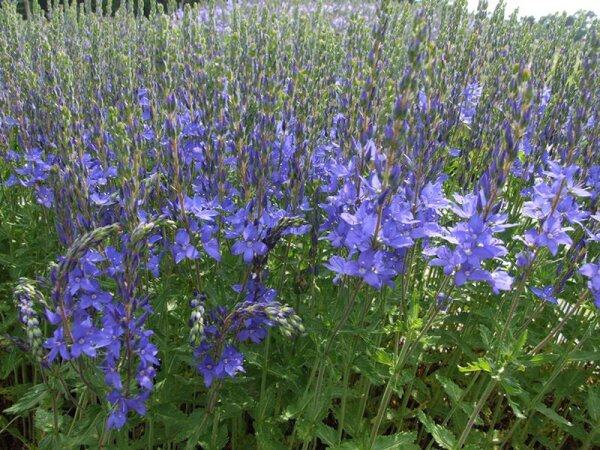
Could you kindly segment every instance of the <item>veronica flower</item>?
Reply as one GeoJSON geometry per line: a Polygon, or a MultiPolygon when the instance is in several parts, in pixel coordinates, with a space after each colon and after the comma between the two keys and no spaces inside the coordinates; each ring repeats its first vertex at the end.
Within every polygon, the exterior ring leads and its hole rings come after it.
{"type": "Polygon", "coordinates": [[[368,250],[360,253],[357,260],[348,261],[345,269],[348,275],[360,277],[368,284],[376,289],[381,289],[382,285],[386,284],[393,288],[394,284],[392,279],[397,273],[386,265],[388,260],[386,252],[380,250],[378,251],[368,250]]]}
{"type": "Polygon", "coordinates": [[[235,349],[235,347],[231,345],[227,345],[223,351],[219,364],[217,367],[216,372],[218,376],[222,376],[225,374],[233,378],[238,372],[246,372],[243,368],[243,355],[235,349]]]}
{"type": "Polygon", "coordinates": [[[536,287],[532,287],[531,289],[534,294],[538,297],[545,301],[547,301],[551,303],[557,303],[557,299],[554,296],[554,287],[550,285],[551,286],[547,286],[542,289],[536,287]]]}
{"type": "Polygon", "coordinates": [[[71,356],[74,358],[79,358],[82,353],[83,353],[91,357],[97,357],[97,349],[109,345],[111,341],[109,336],[107,336],[100,330],[94,327],[89,316],[83,320],[75,320],[72,331],[73,342],[71,346],[71,356]]]}
{"type": "Polygon", "coordinates": [[[557,254],[559,245],[572,245],[572,240],[566,232],[572,228],[562,228],[560,217],[555,214],[546,219],[543,225],[541,231],[530,230],[526,232],[525,237],[527,242],[539,247],[547,247],[553,256],[557,254]]]}
{"type": "Polygon", "coordinates": [[[246,264],[250,264],[256,255],[265,255],[269,249],[261,240],[257,229],[254,225],[248,224],[244,229],[242,233],[242,239],[235,242],[232,247],[232,254],[237,255],[243,254],[243,259],[246,264]]]}
{"type": "Polygon", "coordinates": [[[460,109],[460,121],[468,125],[471,125],[474,117],[479,100],[482,94],[482,85],[475,81],[468,84],[465,88],[463,92],[463,102],[460,109]]]}
{"type": "Polygon", "coordinates": [[[245,342],[243,341],[249,340],[256,344],[260,343],[266,337],[268,333],[264,326],[264,320],[255,318],[250,318],[243,321],[244,327],[238,334],[237,339],[241,342],[245,342]]]}
{"type": "Polygon", "coordinates": [[[217,366],[213,359],[210,355],[205,355],[202,361],[197,367],[199,371],[203,377],[205,385],[207,388],[211,386],[212,383],[215,378],[219,378],[217,371],[217,366]]]}
{"type": "Polygon", "coordinates": [[[595,291],[600,291],[600,265],[593,263],[587,263],[580,268],[580,273],[589,278],[588,285],[589,288],[595,291]]]}
{"type": "Polygon", "coordinates": [[[172,250],[176,264],[179,264],[182,260],[186,258],[192,260],[200,258],[200,254],[194,246],[190,244],[190,237],[187,231],[183,229],[179,229],[176,235],[175,239],[175,243],[172,247],[172,250]]]}
{"type": "Polygon", "coordinates": [[[54,332],[52,337],[46,340],[44,347],[50,351],[47,357],[48,362],[52,363],[56,357],[60,355],[63,360],[70,360],[71,356],[69,352],[65,341],[64,330],[62,326],[59,326],[54,332]]]}

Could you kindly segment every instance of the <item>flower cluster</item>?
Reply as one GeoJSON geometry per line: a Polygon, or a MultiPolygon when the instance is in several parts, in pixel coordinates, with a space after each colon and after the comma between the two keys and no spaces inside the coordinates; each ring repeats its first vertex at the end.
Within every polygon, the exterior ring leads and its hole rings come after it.
{"type": "Polygon", "coordinates": [[[435,257],[428,262],[432,266],[441,266],[445,275],[453,275],[454,284],[461,286],[468,281],[485,281],[491,286],[494,292],[510,290],[513,281],[507,272],[497,269],[490,271],[485,269],[484,262],[491,260],[496,260],[501,262],[508,252],[502,241],[494,235],[502,232],[510,226],[506,223],[507,215],[494,215],[487,217],[480,210],[486,205],[482,200],[483,194],[477,195],[472,194],[465,196],[455,195],[450,210],[463,220],[450,227],[445,227],[438,237],[449,244],[429,248],[425,251],[435,257]]]}
{"type": "Polygon", "coordinates": [[[199,362],[197,367],[204,380],[206,386],[210,387],[215,379],[222,379],[235,376],[239,372],[245,372],[243,365],[244,357],[235,346],[245,342],[258,344],[266,338],[268,328],[276,326],[286,335],[290,337],[295,334],[304,332],[303,327],[294,310],[276,301],[277,293],[276,289],[268,289],[252,278],[245,287],[236,286],[237,294],[244,299],[229,311],[223,305],[205,314],[205,294],[191,301],[192,311],[190,320],[191,330],[191,343],[195,347],[194,354],[199,362]]]}
{"type": "MultiPolygon", "coordinates": [[[[234,3],[198,8],[193,18],[180,9],[165,21],[139,19],[131,47],[117,38],[110,49],[90,39],[89,30],[75,20],[72,37],[31,20],[32,31],[53,33],[58,58],[49,62],[46,46],[1,45],[0,83],[0,177],[17,210],[28,203],[62,249],[47,277],[35,283],[24,280],[14,291],[29,350],[44,368],[66,362],[84,379],[87,358],[104,374],[96,393],[108,402],[110,428],[124,428],[130,413],[145,414],[166,348],[159,348],[156,304],[175,279],[178,290],[167,293],[180,318],[189,316],[189,339],[196,366],[207,388],[247,370],[245,346],[262,344],[273,327],[288,337],[304,331],[298,315],[284,301],[292,291],[320,311],[328,309],[330,299],[317,293],[351,283],[358,291],[432,299],[432,305],[452,314],[458,298],[477,308],[474,292],[480,287],[500,297],[510,290],[550,308],[563,291],[584,287],[570,282],[579,268],[600,308],[597,264],[591,262],[600,236],[600,174],[595,33],[564,52],[574,61],[582,61],[577,96],[565,74],[548,59],[525,64],[533,51],[529,41],[491,62],[489,54],[469,44],[474,67],[464,68],[454,61],[458,39],[488,39],[476,25],[450,20],[439,21],[434,11],[407,8],[400,21],[389,1],[355,10],[345,5],[283,5],[283,14],[271,12],[264,2],[245,6],[241,15],[234,3]],[[305,14],[323,14],[334,15],[319,25],[319,40],[304,32],[305,14]],[[203,36],[192,45],[184,46],[171,36],[203,36]],[[12,60],[22,65],[13,73],[3,65],[12,60]],[[81,68],[77,83],[73,83],[73,67],[81,68]]],[[[97,29],[114,37],[113,21],[95,17],[97,29]]]]}

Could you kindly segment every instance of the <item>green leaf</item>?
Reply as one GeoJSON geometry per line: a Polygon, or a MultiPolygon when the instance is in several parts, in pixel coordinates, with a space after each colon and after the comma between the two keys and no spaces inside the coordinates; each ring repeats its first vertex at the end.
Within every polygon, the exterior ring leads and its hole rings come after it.
{"type": "Polygon", "coordinates": [[[515,378],[511,377],[505,377],[500,380],[500,384],[508,395],[518,395],[523,393],[523,389],[515,378]]]}
{"type": "Polygon", "coordinates": [[[106,419],[106,413],[100,405],[89,405],[85,410],[85,414],[82,419],[76,421],[75,426],[70,431],[68,437],[64,438],[63,448],[79,448],[83,446],[87,449],[93,449],[98,448],[98,444],[100,437],[102,426],[106,419]]]}
{"type": "Polygon", "coordinates": [[[513,353],[521,353],[527,341],[528,334],[528,330],[526,329],[523,334],[519,337],[519,339],[514,341],[513,348],[513,353]]]}
{"type": "MultiPolygon", "coordinates": [[[[381,435],[376,438],[371,449],[374,450],[419,450],[419,447],[415,443],[417,436],[416,432],[402,432],[391,435],[381,435]]],[[[331,450],[366,450],[369,446],[369,435],[364,435],[345,442],[340,445],[332,447],[327,447],[331,450]]]]}
{"type": "Polygon", "coordinates": [[[51,433],[53,434],[48,434],[42,438],[37,449],[42,450],[55,450],[60,448],[64,448],[63,436],[61,434],[57,434],[51,433]]]}
{"type": "Polygon", "coordinates": [[[597,385],[589,389],[588,392],[587,405],[588,411],[592,420],[596,422],[600,421],[600,393],[597,385]]]}
{"type": "Polygon", "coordinates": [[[381,436],[377,437],[372,448],[374,450],[413,450],[418,450],[419,448],[415,443],[417,437],[416,432],[402,432],[391,435],[381,436]]]}
{"type": "Polygon", "coordinates": [[[572,423],[567,420],[561,416],[553,410],[542,404],[538,404],[536,407],[536,410],[554,422],[568,427],[572,427],[572,423]]]}
{"type": "Polygon", "coordinates": [[[479,327],[480,331],[480,335],[482,339],[482,341],[486,349],[491,349],[492,345],[493,336],[491,332],[485,325],[481,324],[479,327]]]}
{"type": "Polygon", "coordinates": [[[490,373],[492,372],[492,368],[490,364],[487,360],[483,358],[479,358],[476,362],[469,363],[466,367],[459,366],[459,371],[464,373],[465,372],[473,372],[484,371],[490,373]]]}
{"type": "Polygon", "coordinates": [[[317,426],[316,433],[319,438],[329,447],[334,445],[337,440],[337,434],[336,430],[332,428],[321,422],[317,426]]]}
{"type": "Polygon", "coordinates": [[[507,396],[507,401],[513,412],[518,419],[526,419],[526,416],[525,416],[517,402],[514,401],[511,397],[512,396],[507,396]]]}
{"type": "MultiPolygon", "coordinates": [[[[35,419],[34,423],[36,428],[46,433],[52,432],[54,428],[54,417],[53,412],[42,408],[38,408],[35,413],[35,419]]],[[[59,428],[64,418],[60,415],[58,416],[59,428]]]]}
{"type": "Polygon", "coordinates": [[[456,383],[448,378],[436,373],[435,378],[439,381],[447,395],[455,402],[459,400],[463,392],[463,389],[459,387],[456,383]]]}
{"type": "Polygon", "coordinates": [[[423,413],[423,411],[418,411],[417,416],[420,422],[424,425],[426,430],[431,434],[437,444],[444,448],[444,449],[451,450],[456,446],[456,438],[454,434],[448,429],[442,426],[437,424],[430,418],[423,413]]]}
{"type": "Polygon", "coordinates": [[[287,446],[284,445],[285,439],[279,427],[275,424],[263,422],[264,423],[256,423],[256,442],[259,444],[257,448],[260,450],[286,450],[287,446]]]}
{"type": "Polygon", "coordinates": [[[600,352],[586,351],[573,351],[569,357],[569,361],[576,362],[593,362],[600,361],[600,352]]]}
{"type": "Polygon", "coordinates": [[[375,361],[378,361],[377,362],[388,366],[392,366],[393,361],[391,355],[383,350],[384,349],[378,349],[375,354],[375,361]]]}
{"type": "Polygon", "coordinates": [[[48,387],[42,383],[33,386],[23,395],[19,401],[10,407],[4,410],[5,413],[19,415],[31,410],[41,403],[48,395],[48,387]]]}
{"type": "Polygon", "coordinates": [[[520,358],[519,361],[521,364],[527,367],[537,367],[553,362],[560,357],[559,355],[551,353],[543,353],[535,355],[528,357],[520,358]]]}

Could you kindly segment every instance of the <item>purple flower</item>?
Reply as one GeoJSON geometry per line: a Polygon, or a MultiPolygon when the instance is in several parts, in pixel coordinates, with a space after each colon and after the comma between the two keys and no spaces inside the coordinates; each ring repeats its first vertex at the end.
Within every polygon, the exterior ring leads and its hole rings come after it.
{"type": "Polygon", "coordinates": [[[572,240],[566,232],[566,230],[571,230],[571,228],[562,228],[560,217],[556,215],[553,215],[548,217],[544,223],[540,232],[533,230],[529,230],[525,235],[526,241],[540,247],[547,247],[553,256],[557,254],[559,245],[572,245],[572,240]]]}
{"type": "Polygon", "coordinates": [[[596,307],[600,308],[600,265],[593,263],[587,263],[580,268],[580,273],[588,278],[589,278],[587,285],[590,290],[591,290],[594,297],[596,307]]]}
{"type": "Polygon", "coordinates": [[[548,286],[547,286],[542,289],[536,287],[532,287],[531,289],[534,294],[538,297],[545,301],[546,301],[557,304],[557,300],[554,296],[553,298],[554,292],[554,287],[550,285],[548,286]]]}
{"type": "Polygon", "coordinates": [[[592,263],[587,263],[580,268],[580,273],[586,277],[590,278],[588,286],[592,289],[596,290],[600,290],[600,265],[592,263]]]}
{"type": "Polygon", "coordinates": [[[491,273],[491,278],[489,281],[490,284],[494,293],[497,294],[501,291],[510,291],[514,282],[514,278],[510,276],[506,271],[497,270],[491,273]]]}
{"type": "Polygon", "coordinates": [[[449,275],[454,274],[455,270],[460,269],[461,265],[466,262],[466,256],[458,252],[450,250],[447,246],[444,246],[437,248],[436,253],[437,258],[432,259],[429,263],[432,266],[439,266],[443,267],[443,271],[445,275],[449,275]]]}
{"type": "Polygon", "coordinates": [[[107,421],[107,425],[109,429],[121,429],[125,425],[127,418],[127,414],[123,410],[119,408],[114,410],[109,416],[107,421]]]}
{"type": "Polygon", "coordinates": [[[46,187],[42,186],[37,189],[37,203],[41,204],[47,208],[50,208],[54,203],[54,194],[52,190],[46,187]]]}
{"type": "Polygon", "coordinates": [[[105,291],[97,291],[99,292],[86,293],[81,295],[80,308],[86,309],[87,308],[92,307],[98,311],[102,311],[104,305],[111,302],[112,298],[112,294],[105,291]]]}
{"type": "Polygon", "coordinates": [[[213,359],[210,355],[205,355],[201,363],[197,367],[204,379],[205,387],[209,388],[215,378],[219,378],[217,371],[217,366],[213,359]]]}
{"type": "Polygon", "coordinates": [[[69,273],[69,291],[71,295],[75,295],[78,291],[84,290],[88,292],[96,292],[98,289],[97,285],[96,285],[82,273],[80,269],[77,268],[69,273]]]}
{"type": "Polygon", "coordinates": [[[244,229],[242,233],[242,239],[235,242],[232,247],[232,254],[237,255],[243,254],[243,259],[246,264],[250,264],[254,258],[255,255],[263,255],[267,253],[268,247],[259,238],[259,234],[257,228],[253,225],[249,224],[244,229]]]}
{"type": "Polygon", "coordinates": [[[136,351],[140,360],[140,365],[143,369],[152,365],[158,365],[159,361],[156,357],[158,351],[154,345],[150,342],[149,337],[154,333],[148,330],[143,332],[140,338],[137,350],[136,351]]]}
{"type": "Polygon", "coordinates": [[[110,193],[102,194],[104,193],[98,193],[96,192],[90,195],[90,200],[95,204],[99,206],[107,206],[111,205],[115,203],[115,201],[110,193]]]}
{"type": "Polygon", "coordinates": [[[454,281],[457,286],[461,286],[467,281],[492,281],[490,273],[484,270],[478,268],[474,268],[468,263],[460,266],[456,271],[454,275],[454,281]]]}
{"type": "Polygon", "coordinates": [[[235,349],[235,347],[231,345],[227,345],[224,350],[221,356],[221,360],[218,365],[217,373],[225,373],[231,377],[233,377],[239,372],[245,372],[243,365],[243,355],[235,349]]]}
{"type": "Polygon", "coordinates": [[[386,284],[392,287],[394,286],[392,279],[396,274],[394,270],[388,267],[386,263],[389,259],[385,251],[378,251],[368,250],[361,253],[356,261],[348,261],[345,270],[350,275],[360,277],[368,284],[376,289],[381,289],[382,285],[386,284]]]}
{"type": "Polygon", "coordinates": [[[50,350],[48,357],[48,362],[51,363],[59,354],[63,360],[70,360],[71,358],[67,348],[64,336],[64,331],[62,326],[59,326],[54,332],[52,337],[46,340],[44,344],[45,348],[50,350]]]}
{"type": "Polygon", "coordinates": [[[107,395],[107,399],[112,405],[113,410],[112,411],[108,418],[107,425],[109,429],[120,429],[125,425],[129,411],[135,410],[139,415],[145,415],[146,411],[145,401],[148,399],[148,392],[143,392],[132,398],[128,398],[123,395],[117,390],[113,390],[107,395]]]}
{"type": "Polygon", "coordinates": [[[179,229],[176,235],[175,239],[175,243],[172,247],[175,263],[178,264],[184,259],[187,258],[192,260],[197,259],[201,256],[198,251],[194,246],[190,244],[190,237],[187,231],[183,229],[179,229]]]}
{"type": "Polygon", "coordinates": [[[240,342],[244,341],[249,340],[257,344],[261,342],[267,335],[267,330],[262,326],[264,321],[254,318],[249,318],[244,321],[244,328],[238,333],[237,337],[240,342]]]}
{"type": "Polygon", "coordinates": [[[94,330],[90,319],[88,318],[81,321],[75,319],[72,331],[73,342],[71,346],[71,354],[73,358],[79,358],[82,352],[91,357],[96,357],[96,350],[94,344],[94,337],[93,339],[94,330]]]}
{"type": "Polygon", "coordinates": [[[109,267],[107,269],[107,273],[111,276],[115,276],[115,274],[123,272],[123,266],[122,268],[123,260],[123,254],[113,247],[108,245],[105,249],[106,256],[109,263],[109,267]]]}

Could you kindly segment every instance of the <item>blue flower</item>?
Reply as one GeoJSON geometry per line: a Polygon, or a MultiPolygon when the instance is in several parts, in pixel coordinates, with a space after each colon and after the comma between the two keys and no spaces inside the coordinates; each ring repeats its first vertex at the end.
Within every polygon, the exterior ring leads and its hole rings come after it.
{"type": "Polygon", "coordinates": [[[267,330],[263,327],[264,321],[256,318],[249,318],[244,321],[244,328],[238,333],[237,337],[240,342],[244,341],[249,340],[257,344],[261,342],[267,335],[267,330]]]}
{"type": "Polygon", "coordinates": [[[242,239],[235,242],[232,247],[232,254],[237,255],[243,254],[243,259],[246,264],[250,264],[254,258],[255,255],[263,255],[267,253],[268,247],[259,238],[259,234],[257,229],[254,225],[248,224],[244,229],[242,233],[242,239]]]}
{"type": "Polygon", "coordinates": [[[97,357],[96,349],[104,347],[111,343],[111,339],[100,330],[94,327],[89,316],[83,320],[75,320],[72,331],[73,342],[71,346],[71,356],[74,358],[79,358],[82,353],[83,353],[91,357],[97,357]]]}
{"type": "Polygon", "coordinates": [[[553,256],[557,254],[559,245],[572,245],[572,240],[566,232],[572,228],[562,228],[560,217],[555,214],[548,217],[543,224],[540,232],[533,230],[526,232],[525,237],[527,242],[539,247],[547,247],[553,256]]]}
{"type": "Polygon", "coordinates": [[[589,279],[587,284],[593,295],[594,296],[595,304],[600,309],[600,265],[593,263],[588,263],[579,268],[580,273],[585,276],[589,279]]]}
{"type": "Polygon", "coordinates": [[[176,235],[175,239],[175,243],[172,247],[175,263],[178,264],[184,259],[187,258],[191,260],[197,259],[200,257],[200,253],[198,251],[194,246],[190,244],[190,237],[187,231],[183,229],[179,229],[176,235]]]}
{"type": "Polygon", "coordinates": [[[65,340],[63,327],[59,326],[54,332],[52,337],[46,340],[44,347],[50,350],[47,358],[49,363],[52,363],[57,356],[60,355],[62,359],[67,360],[71,359],[65,340]]]}
{"type": "Polygon", "coordinates": [[[243,355],[237,351],[235,347],[231,345],[227,345],[224,350],[221,356],[221,359],[216,370],[220,377],[222,376],[223,372],[229,376],[233,377],[239,372],[245,372],[243,365],[243,355]]]}
{"type": "Polygon", "coordinates": [[[393,288],[394,284],[392,278],[397,274],[394,270],[388,267],[386,263],[389,259],[387,257],[387,253],[383,251],[378,251],[369,250],[361,252],[357,260],[348,261],[345,270],[350,275],[360,277],[368,284],[376,289],[381,289],[382,285],[386,284],[393,288]]]}
{"type": "Polygon", "coordinates": [[[204,381],[206,387],[209,388],[215,378],[219,378],[217,371],[217,366],[213,359],[210,355],[205,355],[201,363],[197,367],[199,371],[203,377],[204,381]]]}
{"type": "Polygon", "coordinates": [[[554,287],[550,285],[551,286],[547,286],[542,289],[535,287],[530,288],[535,295],[543,300],[553,303],[557,304],[557,299],[553,296],[554,294],[554,287]]]}

